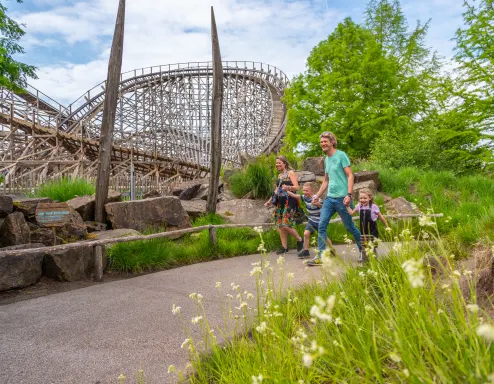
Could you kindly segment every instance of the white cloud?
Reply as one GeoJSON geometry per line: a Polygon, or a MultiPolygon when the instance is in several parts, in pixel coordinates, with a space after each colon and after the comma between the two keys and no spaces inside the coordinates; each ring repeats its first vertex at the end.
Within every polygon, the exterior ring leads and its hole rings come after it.
{"type": "MultiPolygon", "coordinates": [[[[178,0],[128,0],[126,11],[125,40],[123,64],[123,71],[156,65],[193,61],[209,61],[211,57],[210,48],[210,5],[214,6],[223,60],[238,60],[261,61],[278,67],[290,77],[303,71],[307,57],[313,47],[333,31],[338,22],[346,16],[361,20],[366,1],[362,0],[361,8],[331,9],[331,2],[320,1],[258,0],[178,0]],[[358,14],[351,14],[352,10],[359,9],[358,14]]],[[[38,73],[39,79],[31,84],[63,103],[69,103],[106,78],[107,63],[118,3],[117,0],[92,0],[78,1],[73,4],[56,0],[36,0],[51,8],[42,12],[25,13],[16,17],[27,26],[26,46],[50,46],[57,40],[67,52],[76,52],[80,60],[81,43],[93,45],[99,54],[94,57],[87,57],[83,63],[57,62],[56,56],[48,66],[40,66],[38,73]]],[[[459,15],[457,8],[441,5],[445,0],[421,0],[402,6],[412,27],[417,17],[424,21],[428,19],[428,14],[445,8],[446,17],[437,21],[443,30],[450,25],[448,20],[459,15]]],[[[430,41],[434,42],[435,48],[443,47],[453,35],[441,36],[441,29],[431,28],[430,41]]],[[[449,52],[451,45],[444,51],[449,52]]]]}

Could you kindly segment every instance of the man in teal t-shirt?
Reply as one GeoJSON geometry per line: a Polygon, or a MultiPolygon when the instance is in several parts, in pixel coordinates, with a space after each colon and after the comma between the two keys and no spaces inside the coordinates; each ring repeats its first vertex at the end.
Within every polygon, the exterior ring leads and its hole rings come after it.
{"type": "Polygon", "coordinates": [[[323,202],[318,229],[318,255],[307,263],[309,266],[321,265],[321,254],[326,248],[327,228],[330,220],[334,213],[338,213],[345,227],[353,236],[360,251],[360,255],[362,255],[361,236],[360,232],[355,225],[350,214],[347,211],[345,204],[352,200],[353,194],[354,177],[350,165],[350,161],[345,152],[336,149],[337,141],[335,135],[330,132],[323,132],[320,136],[320,144],[322,149],[326,154],[324,163],[325,173],[325,178],[318,192],[314,195],[314,199],[318,199],[323,202]],[[327,189],[327,196],[322,195],[327,189]]]}

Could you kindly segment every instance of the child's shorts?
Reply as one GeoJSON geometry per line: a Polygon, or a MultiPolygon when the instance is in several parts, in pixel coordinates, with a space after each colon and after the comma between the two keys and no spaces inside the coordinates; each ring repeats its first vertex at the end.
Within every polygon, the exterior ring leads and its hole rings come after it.
{"type": "Polygon", "coordinates": [[[318,226],[310,221],[308,221],[306,225],[305,230],[307,230],[312,234],[318,230],[318,226]]]}

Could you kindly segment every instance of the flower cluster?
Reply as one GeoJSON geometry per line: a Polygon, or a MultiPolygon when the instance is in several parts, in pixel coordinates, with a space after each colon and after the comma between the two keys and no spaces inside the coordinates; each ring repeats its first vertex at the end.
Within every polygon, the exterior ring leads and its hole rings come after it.
{"type": "Polygon", "coordinates": [[[316,304],[311,307],[310,313],[313,318],[313,320],[318,319],[324,321],[332,321],[333,317],[332,316],[332,311],[336,301],[336,296],[331,294],[325,301],[319,296],[315,297],[316,304]]]}
{"type": "Polygon", "coordinates": [[[410,259],[406,261],[402,264],[402,267],[406,273],[409,281],[413,288],[424,286],[424,280],[425,278],[423,270],[423,258],[417,260],[415,259],[410,259]]]}

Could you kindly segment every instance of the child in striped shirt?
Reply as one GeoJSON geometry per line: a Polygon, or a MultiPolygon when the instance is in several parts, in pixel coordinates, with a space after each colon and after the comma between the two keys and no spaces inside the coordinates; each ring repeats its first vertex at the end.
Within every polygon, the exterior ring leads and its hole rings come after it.
{"type": "MultiPolygon", "coordinates": [[[[287,192],[290,196],[303,201],[304,202],[309,216],[308,221],[306,227],[304,231],[304,245],[302,250],[298,254],[298,258],[303,259],[310,257],[309,247],[310,245],[310,236],[318,230],[321,209],[322,205],[319,200],[313,201],[314,193],[314,185],[309,182],[303,184],[303,195],[295,194],[297,193],[287,192]]],[[[331,245],[330,239],[327,239],[328,244],[331,245]]]]}

